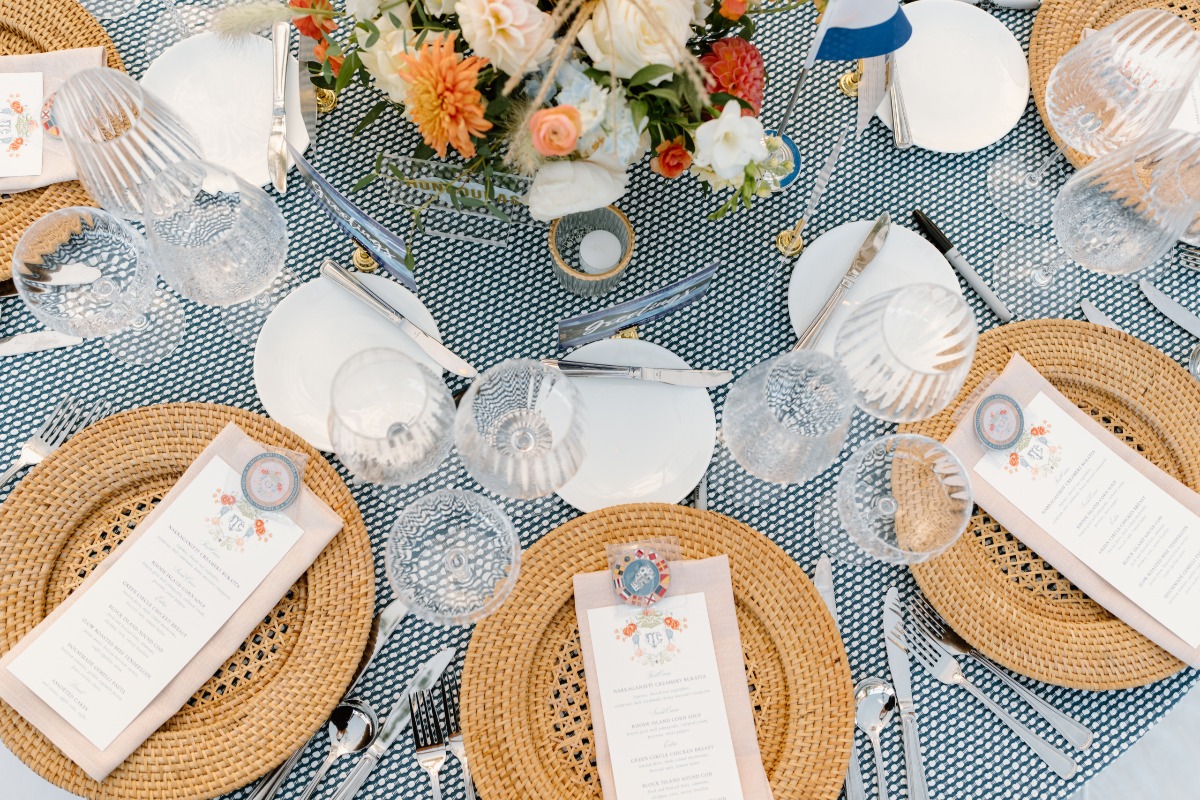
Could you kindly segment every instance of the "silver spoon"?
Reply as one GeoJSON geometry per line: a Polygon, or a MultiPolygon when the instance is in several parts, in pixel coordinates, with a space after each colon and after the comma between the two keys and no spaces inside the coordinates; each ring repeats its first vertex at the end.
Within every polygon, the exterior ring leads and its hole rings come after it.
{"type": "Polygon", "coordinates": [[[855,688],[856,714],[856,724],[870,739],[873,749],[879,800],[888,800],[886,780],[880,746],[880,733],[893,716],[896,703],[895,693],[891,685],[882,679],[870,677],[860,681],[855,688]]]}
{"type": "Polygon", "coordinates": [[[1197,344],[1193,349],[1190,354],[1188,363],[1189,371],[1197,380],[1200,380],[1200,344],[1197,344]]]}
{"type": "Polygon", "coordinates": [[[350,697],[337,706],[330,717],[327,729],[330,743],[328,755],[301,795],[300,800],[310,800],[323,778],[338,758],[365,750],[375,739],[379,729],[378,716],[367,702],[350,697]]]}

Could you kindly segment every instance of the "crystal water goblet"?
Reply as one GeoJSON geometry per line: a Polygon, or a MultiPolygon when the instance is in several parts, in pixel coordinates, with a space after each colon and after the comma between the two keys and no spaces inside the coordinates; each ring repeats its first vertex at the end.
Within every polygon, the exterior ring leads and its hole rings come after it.
{"type": "Polygon", "coordinates": [[[529,499],[549,495],[573,477],[578,470],[585,453],[582,435],[584,412],[579,392],[563,373],[528,359],[511,359],[491,367],[476,380],[462,398],[455,422],[455,439],[459,453],[469,473],[485,488],[510,498],[529,499]]]}

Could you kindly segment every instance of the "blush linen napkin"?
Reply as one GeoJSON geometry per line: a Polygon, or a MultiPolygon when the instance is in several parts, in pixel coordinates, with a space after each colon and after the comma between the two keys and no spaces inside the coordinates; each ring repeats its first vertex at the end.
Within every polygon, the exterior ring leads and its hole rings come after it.
{"type": "MultiPolygon", "coordinates": [[[[970,472],[976,503],[1102,607],[1174,656],[1194,667],[1200,667],[1200,650],[1190,646],[1088,566],[1023,512],[1020,507],[978,476],[973,468],[989,451],[977,439],[974,430],[974,410],[966,414],[945,442],[946,446],[959,457],[970,472]]],[[[1063,395],[1018,353],[1014,353],[1004,371],[986,390],[986,394],[1006,394],[1020,405],[1027,405],[1040,391],[1120,458],[1133,466],[1192,512],[1200,514],[1200,496],[1121,442],[1063,395]]]]}
{"type": "MultiPolygon", "coordinates": [[[[762,763],[747,684],[743,653],[736,616],[728,556],[720,556],[699,560],[678,560],[670,563],[670,596],[704,592],[719,674],[744,800],[772,800],[773,795],[762,763]]],[[[592,649],[588,610],[618,605],[610,571],[577,574],[574,578],[575,603],[586,675],[595,675],[596,665],[592,649]]],[[[613,774],[599,695],[589,681],[589,706],[595,738],[597,765],[605,798],[615,798],[613,774]]]]}
{"type": "Polygon", "coordinates": [[[179,481],[114,554],[100,564],[86,581],[0,660],[0,695],[96,781],[102,781],[182,706],[238,648],[270,610],[307,569],[343,526],[343,520],[307,487],[302,487],[297,500],[281,512],[303,529],[300,538],[249,597],[188,664],[117,738],[108,748],[101,751],[7,670],[9,664],[76,602],[87,602],[88,590],[128,551],[129,545],[147,531],[210,461],[218,456],[239,473],[254,456],[269,451],[288,455],[302,471],[303,454],[263,446],[231,422],[186,470],[179,481]]]}
{"type": "MultiPolygon", "coordinates": [[[[56,92],[63,82],[73,75],[86,69],[105,66],[106,62],[106,52],[103,46],[65,50],[33,54],[0,56],[0,73],[18,73],[41,72],[43,76],[43,98],[47,97],[56,92]]],[[[75,166],[63,141],[46,136],[42,154],[42,171],[38,176],[0,177],[0,193],[12,194],[44,187],[52,184],[76,179],[77,175],[75,166]]],[[[40,123],[40,108],[37,116],[40,123]]]]}

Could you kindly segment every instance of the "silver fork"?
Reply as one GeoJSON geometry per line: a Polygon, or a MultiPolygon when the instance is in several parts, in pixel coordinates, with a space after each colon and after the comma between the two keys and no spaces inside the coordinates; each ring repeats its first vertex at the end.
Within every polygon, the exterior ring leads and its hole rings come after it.
{"type": "Polygon", "coordinates": [[[1087,751],[1093,742],[1093,732],[1077,721],[1058,710],[1022,686],[1000,669],[989,659],[975,649],[946,624],[923,596],[917,595],[908,604],[909,613],[917,627],[943,649],[954,655],[965,655],[984,667],[1014,691],[1023,699],[1076,749],[1087,751]]]}
{"type": "Polygon", "coordinates": [[[58,447],[78,429],[85,416],[81,401],[75,398],[67,397],[60,402],[46,419],[41,426],[22,447],[17,461],[0,476],[0,487],[4,486],[12,476],[22,469],[39,463],[58,447]]]}
{"type": "Polygon", "coordinates": [[[459,697],[461,689],[458,677],[446,675],[442,680],[440,691],[445,718],[445,732],[448,749],[459,763],[462,771],[466,800],[476,800],[476,795],[467,759],[460,721],[459,697]]]}
{"type": "Polygon", "coordinates": [[[923,635],[905,637],[902,630],[891,630],[888,635],[890,640],[907,651],[935,678],[941,682],[962,687],[994,713],[1054,771],[1066,780],[1077,774],[1078,766],[1070,756],[1044,740],[998,705],[966,678],[955,658],[938,647],[923,635]]]}
{"type": "Polygon", "coordinates": [[[1192,245],[1185,244],[1181,244],[1180,249],[1180,254],[1183,265],[1192,269],[1200,270],[1200,248],[1192,245]]]}
{"type": "Polygon", "coordinates": [[[430,692],[426,691],[409,696],[410,707],[414,739],[416,747],[415,757],[420,767],[428,774],[432,788],[433,800],[441,800],[440,779],[440,772],[447,759],[447,746],[445,734],[430,692]]]}

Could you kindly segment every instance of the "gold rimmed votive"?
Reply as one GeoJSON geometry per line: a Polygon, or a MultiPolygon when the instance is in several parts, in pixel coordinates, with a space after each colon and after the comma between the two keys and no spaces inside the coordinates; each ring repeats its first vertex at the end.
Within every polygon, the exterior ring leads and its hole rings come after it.
{"type": "Polygon", "coordinates": [[[633,254],[635,238],[633,228],[625,214],[614,206],[569,215],[552,220],[549,230],[549,246],[556,278],[562,286],[572,293],[582,296],[601,296],[612,290],[621,280],[633,254]],[[620,256],[615,266],[599,272],[589,271],[581,255],[581,246],[585,237],[594,231],[606,231],[615,237],[620,246],[620,256]]]}

